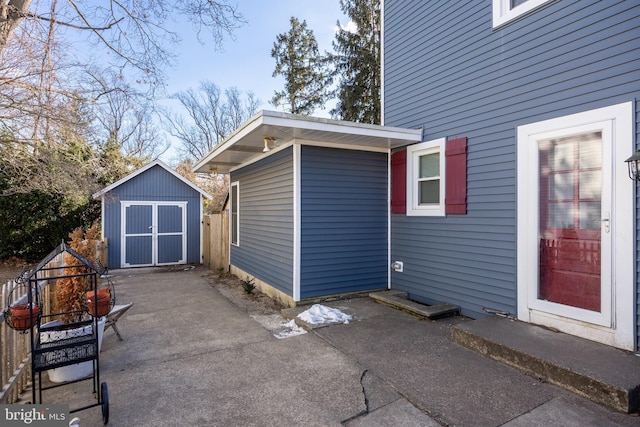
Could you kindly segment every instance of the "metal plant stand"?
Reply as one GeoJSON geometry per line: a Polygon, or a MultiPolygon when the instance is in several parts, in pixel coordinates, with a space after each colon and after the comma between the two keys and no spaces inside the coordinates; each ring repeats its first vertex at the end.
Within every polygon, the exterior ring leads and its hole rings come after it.
{"type": "MultiPolygon", "coordinates": [[[[31,338],[32,372],[34,377],[32,390],[33,402],[42,404],[42,391],[51,389],[82,381],[93,380],[93,393],[96,401],[81,407],[70,409],[71,413],[98,406],[101,406],[103,423],[107,425],[109,418],[109,401],[107,383],[100,380],[99,345],[98,328],[99,316],[90,316],[84,309],[77,312],[58,312],[39,316],[37,322],[30,329],[31,338]],[[93,376],[51,385],[43,386],[42,373],[48,370],[76,364],[83,362],[92,362],[93,376]],[[66,314],[75,314],[83,320],[65,324],[50,321],[66,314]]],[[[98,291],[98,276],[95,265],[63,243],[27,275],[29,290],[28,296],[30,304],[41,305],[39,289],[43,287],[43,282],[68,278],[81,277],[87,285],[87,290],[98,291]],[[77,265],[65,265],[63,270],[61,267],[46,267],[50,261],[62,252],[69,252],[77,261],[77,265]],[[66,274],[59,274],[62,270],[66,274]]],[[[98,313],[98,302],[96,298],[92,304],[96,304],[94,313],[98,313]]]]}

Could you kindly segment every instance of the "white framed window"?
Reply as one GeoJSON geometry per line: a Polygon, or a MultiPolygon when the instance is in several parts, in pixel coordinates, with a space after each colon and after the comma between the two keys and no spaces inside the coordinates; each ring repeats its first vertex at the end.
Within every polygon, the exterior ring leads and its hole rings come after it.
{"type": "Polygon", "coordinates": [[[445,216],[445,210],[445,137],[435,140],[424,142],[407,147],[407,215],[420,216],[445,216]]]}
{"type": "Polygon", "coordinates": [[[235,182],[231,183],[230,192],[230,208],[231,212],[230,219],[230,243],[236,246],[239,246],[239,213],[240,209],[239,196],[239,182],[235,182]]]}
{"type": "Polygon", "coordinates": [[[493,26],[494,28],[506,23],[552,0],[493,0],[493,26]]]}

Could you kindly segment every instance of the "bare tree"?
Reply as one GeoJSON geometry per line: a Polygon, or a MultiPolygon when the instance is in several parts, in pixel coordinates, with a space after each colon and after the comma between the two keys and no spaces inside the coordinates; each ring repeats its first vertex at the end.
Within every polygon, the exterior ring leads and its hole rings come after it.
{"type": "Polygon", "coordinates": [[[161,137],[159,129],[153,124],[153,114],[154,108],[149,99],[142,93],[136,90],[119,76],[114,75],[102,76],[99,70],[90,73],[98,88],[98,93],[95,98],[93,110],[98,127],[97,134],[103,136],[102,140],[109,140],[117,145],[125,157],[138,157],[148,160],[156,159],[168,149],[169,145],[166,138],[161,137]]]}
{"type": "Polygon", "coordinates": [[[260,102],[252,92],[248,92],[244,101],[240,92],[237,88],[226,89],[223,99],[219,88],[212,82],[205,81],[200,83],[198,91],[191,89],[173,95],[174,99],[178,100],[185,111],[188,118],[170,111],[165,112],[166,131],[181,141],[180,153],[185,159],[196,160],[202,158],[234,130],[258,111],[260,102]]]}
{"type": "MultiPolygon", "coordinates": [[[[174,47],[180,38],[166,28],[169,20],[187,19],[200,36],[207,32],[216,47],[220,47],[225,37],[233,37],[233,31],[245,22],[230,0],[156,0],[150,1],[128,0],[0,0],[0,128],[3,132],[2,155],[11,156],[3,166],[17,187],[2,192],[24,191],[36,188],[57,190],[54,180],[63,181],[45,171],[62,170],[53,154],[57,145],[64,150],[69,135],[63,136],[76,126],[79,112],[86,121],[85,112],[102,113],[100,124],[109,134],[118,138],[119,147],[128,155],[157,156],[167,147],[151,125],[148,102],[156,88],[162,87],[163,70],[172,60],[174,47]],[[98,64],[99,72],[87,67],[92,63],[98,64]],[[111,79],[96,79],[94,75],[111,76],[111,79]],[[135,82],[136,90],[132,90],[127,81],[135,82]],[[76,111],[73,115],[67,110],[71,104],[76,111]],[[144,93],[145,97],[134,99],[134,94],[144,93]],[[20,187],[21,182],[32,183],[27,187],[20,187]]],[[[98,140],[100,135],[84,136],[91,128],[83,125],[83,141],[98,140]]],[[[70,182],[83,179],[72,174],[69,169],[70,182]]]]}
{"type": "Polygon", "coordinates": [[[143,2],[136,0],[111,0],[99,2],[91,0],[67,0],[37,1],[29,0],[0,0],[0,50],[4,49],[16,29],[26,21],[40,21],[51,24],[52,27],[85,32],[86,37],[102,45],[115,56],[146,73],[155,74],[171,55],[166,42],[177,42],[177,36],[166,30],[166,21],[182,15],[193,25],[199,36],[204,29],[209,33],[216,46],[219,48],[225,36],[233,37],[233,31],[245,22],[235,5],[227,0],[158,0],[143,2]]]}
{"type": "Polygon", "coordinates": [[[7,102],[0,102],[2,108],[15,111],[27,109],[37,120],[28,127],[37,132],[42,127],[41,116],[56,117],[47,110],[47,101],[54,96],[69,96],[82,97],[89,102],[95,95],[95,88],[84,85],[79,81],[86,64],[94,62],[114,75],[127,76],[141,87],[153,90],[163,82],[163,69],[174,59],[172,49],[179,41],[179,37],[167,29],[167,20],[183,17],[192,23],[199,36],[203,30],[208,31],[216,47],[220,47],[225,35],[233,38],[233,30],[245,22],[235,7],[227,0],[158,0],[142,2],[135,0],[112,0],[101,2],[93,0],[0,0],[0,92],[7,93],[7,102]]]}
{"type": "Polygon", "coordinates": [[[122,140],[121,149],[126,156],[142,158],[149,160],[155,160],[169,149],[170,144],[166,137],[162,135],[156,123],[154,123],[150,106],[148,110],[144,105],[132,111],[128,123],[127,132],[122,140]]]}
{"type": "Polygon", "coordinates": [[[25,12],[28,11],[31,6],[32,0],[3,0],[0,4],[0,46],[5,47],[10,36],[20,24],[25,17],[25,12]]]}
{"type": "Polygon", "coordinates": [[[64,43],[55,40],[51,26],[44,25],[40,22],[26,22],[24,26],[16,30],[17,36],[10,41],[0,53],[0,124],[11,131],[15,137],[33,140],[48,140],[50,125],[54,118],[62,122],[69,117],[61,113],[57,106],[81,99],[78,93],[78,88],[72,85],[60,86],[59,81],[68,82],[68,67],[64,66],[66,59],[64,43]]]}
{"type": "MultiPolygon", "coordinates": [[[[56,41],[51,22],[27,22],[15,30],[16,37],[12,38],[0,52],[0,127],[2,134],[0,140],[1,163],[0,174],[6,186],[0,194],[4,196],[17,193],[26,193],[36,190],[64,195],[72,200],[86,196],[95,181],[92,177],[95,165],[90,154],[91,148],[87,143],[90,132],[89,123],[91,119],[85,100],[79,93],[81,88],[61,84],[68,81],[69,69],[65,64],[64,44],[56,41]]],[[[53,17],[56,2],[52,1],[51,8],[53,17]]]]}
{"type": "Polygon", "coordinates": [[[231,133],[246,121],[253,115],[258,112],[261,103],[254,93],[250,91],[246,93],[246,97],[243,101],[241,92],[235,87],[225,90],[225,92],[227,103],[228,129],[227,134],[231,133]]]}
{"type": "Polygon", "coordinates": [[[229,174],[205,174],[193,172],[193,164],[191,160],[183,160],[175,167],[177,172],[190,181],[206,191],[212,196],[212,200],[206,202],[205,209],[207,213],[216,213],[221,211],[227,196],[229,187],[229,174]]]}

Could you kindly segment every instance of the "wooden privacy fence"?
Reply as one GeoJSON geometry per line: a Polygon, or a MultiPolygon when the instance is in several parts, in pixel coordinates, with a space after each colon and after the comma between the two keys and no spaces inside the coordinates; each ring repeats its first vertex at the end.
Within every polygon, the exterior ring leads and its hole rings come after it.
{"type": "Polygon", "coordinates": [[[225,209],[220,213],[216,214],[204,215],[203,222],[203,264],[210,269],[215,270],[221,267],[228,272],[229,264],[229,215],[225,209]]]}

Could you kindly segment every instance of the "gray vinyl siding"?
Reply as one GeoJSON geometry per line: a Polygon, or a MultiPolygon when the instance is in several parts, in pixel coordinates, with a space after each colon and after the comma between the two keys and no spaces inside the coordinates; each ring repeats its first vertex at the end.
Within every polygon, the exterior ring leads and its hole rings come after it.
{"type": "Polygon", "coordinates": [[[239,246],[231,245],[230,263],[288,295],[293,296],[293,232],[294,228],[293,215],[293,149],[288,148],[259,161],[231,173],[231,182],[239,181],[239,246]]]}
{"type": "Polygon", "coordinates": [[[121,257],[121,201],[166,201],[187,202],[186,220],[187,224],[187,263],[200,263],[201,249],[201,194],[159,166],[154,166],[120,185],[104,195],[105,208],[103,214],[105,236],[108,240],[108,268],[119,268],[121,257]]]}
{"type": "Polygon", "coordinates": [[[465,316],[481,317],[483,306],[516,313],[516,127],[521,125],[629,101],[640,98],[638,71],[640,67],[640,3],[636,1],[565,0],[553,2],[497,29],[492,29],[492,1],[455,2],[447,1],[409,2],[398,0],[385,0],[384,125],[412,128],[424,127],[423,140],[459,136],[468,136],[468,214],[443,218],[413,217],[393,214],[391,222],[391,259],[404,261],[404,273],[392,273],[392,287],[407,291],[416,299],[429,303],[444,301],[460,305],[465,316]]]}
{"type": "Polygon", "coordinates": [[[388,195],[387,191],[388,175],[388,154],[307,146],[302,146],[301,151],[301,233],[300,268],[301,298],[387,288],[388,278],[388,195]]]}

